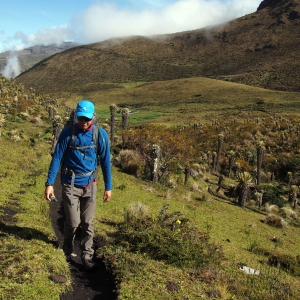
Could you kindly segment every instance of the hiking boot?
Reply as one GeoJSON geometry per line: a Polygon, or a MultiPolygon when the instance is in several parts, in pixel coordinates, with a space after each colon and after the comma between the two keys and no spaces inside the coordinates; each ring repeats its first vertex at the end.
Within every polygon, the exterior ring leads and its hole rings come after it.
{"type": "Polygon", "coordinates": [[[67,262],[71,262],[71,255],[65,255],[65,258],[67,262]]]}
{"type": "Polygon", "coordinates": [[[66,256],[69,255],[71,255],[73,251],[73,244],[72,240],[71,242],[65,240],[63,244],[63,250],[66,256]]]}
{"type": "Polygon", "coordinates": [[[92,257],[88,256],[84,256],[83,258],[82,256],[82,264],[86,271],[89,271],[95,269],[96,265],[94,261],[93,262],[92,257]]]}
{"type": "Polygon", "coordinates": [[[77,255],[72,253],[71,254],[67,254],[63,252],[63,249],[60,249],[60,251],[64,253],[65,258],[67,262],[71,262],[72,260],[72,256],[76,255],[75,256],[77,255]]]}

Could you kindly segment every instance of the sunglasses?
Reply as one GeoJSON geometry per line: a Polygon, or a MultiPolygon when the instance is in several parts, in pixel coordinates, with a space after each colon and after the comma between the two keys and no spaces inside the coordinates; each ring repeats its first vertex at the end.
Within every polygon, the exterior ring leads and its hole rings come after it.
{"type": "Polygon", "coordinates": [[[93,119],[86,118],[88,117],[81,116],[76,118],[78,119],[77,120],[81,122],[89,122],[93,119]]]}

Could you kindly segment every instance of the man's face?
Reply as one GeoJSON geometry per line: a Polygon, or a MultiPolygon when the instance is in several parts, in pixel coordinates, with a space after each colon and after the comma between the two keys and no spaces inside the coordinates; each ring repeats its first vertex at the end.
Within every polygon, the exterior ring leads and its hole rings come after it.
{"type": "Polygon", "coordinates": [[[87,130],[92,124],[92,119],[91,119],[81,116],[82,117],[77,117],[79,129],[80,128],[84,130],[87,130]]]}

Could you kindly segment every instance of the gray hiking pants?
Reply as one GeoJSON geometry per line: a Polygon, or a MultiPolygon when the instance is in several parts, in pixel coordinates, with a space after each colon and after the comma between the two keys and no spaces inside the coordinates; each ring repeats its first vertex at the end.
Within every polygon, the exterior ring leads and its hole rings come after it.
{"type": "Polygon", "coordinates": [[[94,182],[86,188],[75,187],[74,185],[73,192],[70,184],[63,183],[62,192],[62,196],[65,215],[64,234],[64,239],[63,250],[66,255],[70,255],[73,250],[73,244],[76,230],[81,225],[81,240],[80,244],[81,252],[82,257],[92,256],[94,252],[93,248],[94,224],[93,222],[95,213],[96,203],[96,193],[97,189],[96,182],[94,182]]]}

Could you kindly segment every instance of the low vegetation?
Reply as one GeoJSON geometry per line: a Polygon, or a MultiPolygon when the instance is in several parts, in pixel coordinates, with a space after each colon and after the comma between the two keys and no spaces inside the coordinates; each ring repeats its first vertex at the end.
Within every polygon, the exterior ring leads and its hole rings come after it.
{"type": "Polygon", "coordinates": [[[49,144],[41,140],[37,141],[34,147],[30,146],[30,141],[15,141],[2,136],[1,141],[1,155],[2,159],[0,177],[1,194],[0,209],[0,225],[1,259],[0,272],[1,276],[0,299],[56,299],[58,295],[71,285],[70,279],[62,286],[50,280],[51,275],[62,274],[69,278],[69,271],[62,254],[55,244],[56,238],[53,233],[48,204],[44,201],[43,188],[44,177],[49,159],[49,144]]]}
{"type": "MultiPolygon", "coordinates": [[[[96,233],[106,236],[106,246],[98,249],[97,253],[117,280],[118,299],[298,299],[300,294],[299,285],[299,243],[297,239],[300,230],[299,215],[297,203],[299,179],[298,144],[298,116],[287,113],[251,113],[242,111],[229,120],[221,120],[219,113],[213,118],[205,117],[205,121],[193,119],[190,124],[174,126],[147,124],[132,125],[130,113],[127,130],[121,130],[121,121],[117,123],[115,137],[112,143],[114,192],[112,202],[105,204],[98,201],[95,225],[96,233]]],[[[52,144],[53,125],[63,121],[68,110],[55,98],[43,95],[1,78],[1,84],[7,89],[7,94],[1,98],[1,158],[0,184],[2,196],[0,202],[0,237],[2,245],[0,272],[3,279],[0,285],[0,299],[59,299],[59,295],[71,287],[70,274],[62,252],[58,249],[52,228],[48,205],[44,199],[44,183],[47,172],[52,144]],[[66,276],[67,282],[55,283],[51,278],[58,274],[66,276]]],[[[99,121],[107,130],[111,130],[109,105],[106,109],[108,120],[99,121]]],[[[137,91],[148,85],[136,86],[125,90],[137,91]]],[[[99,200],[103,191],[99,184],[99,200]]],[[[118,109],[126,106],[116,102],[118,109]]],[[[76,99],[70,99],[70,108],[76,99]]]]}

